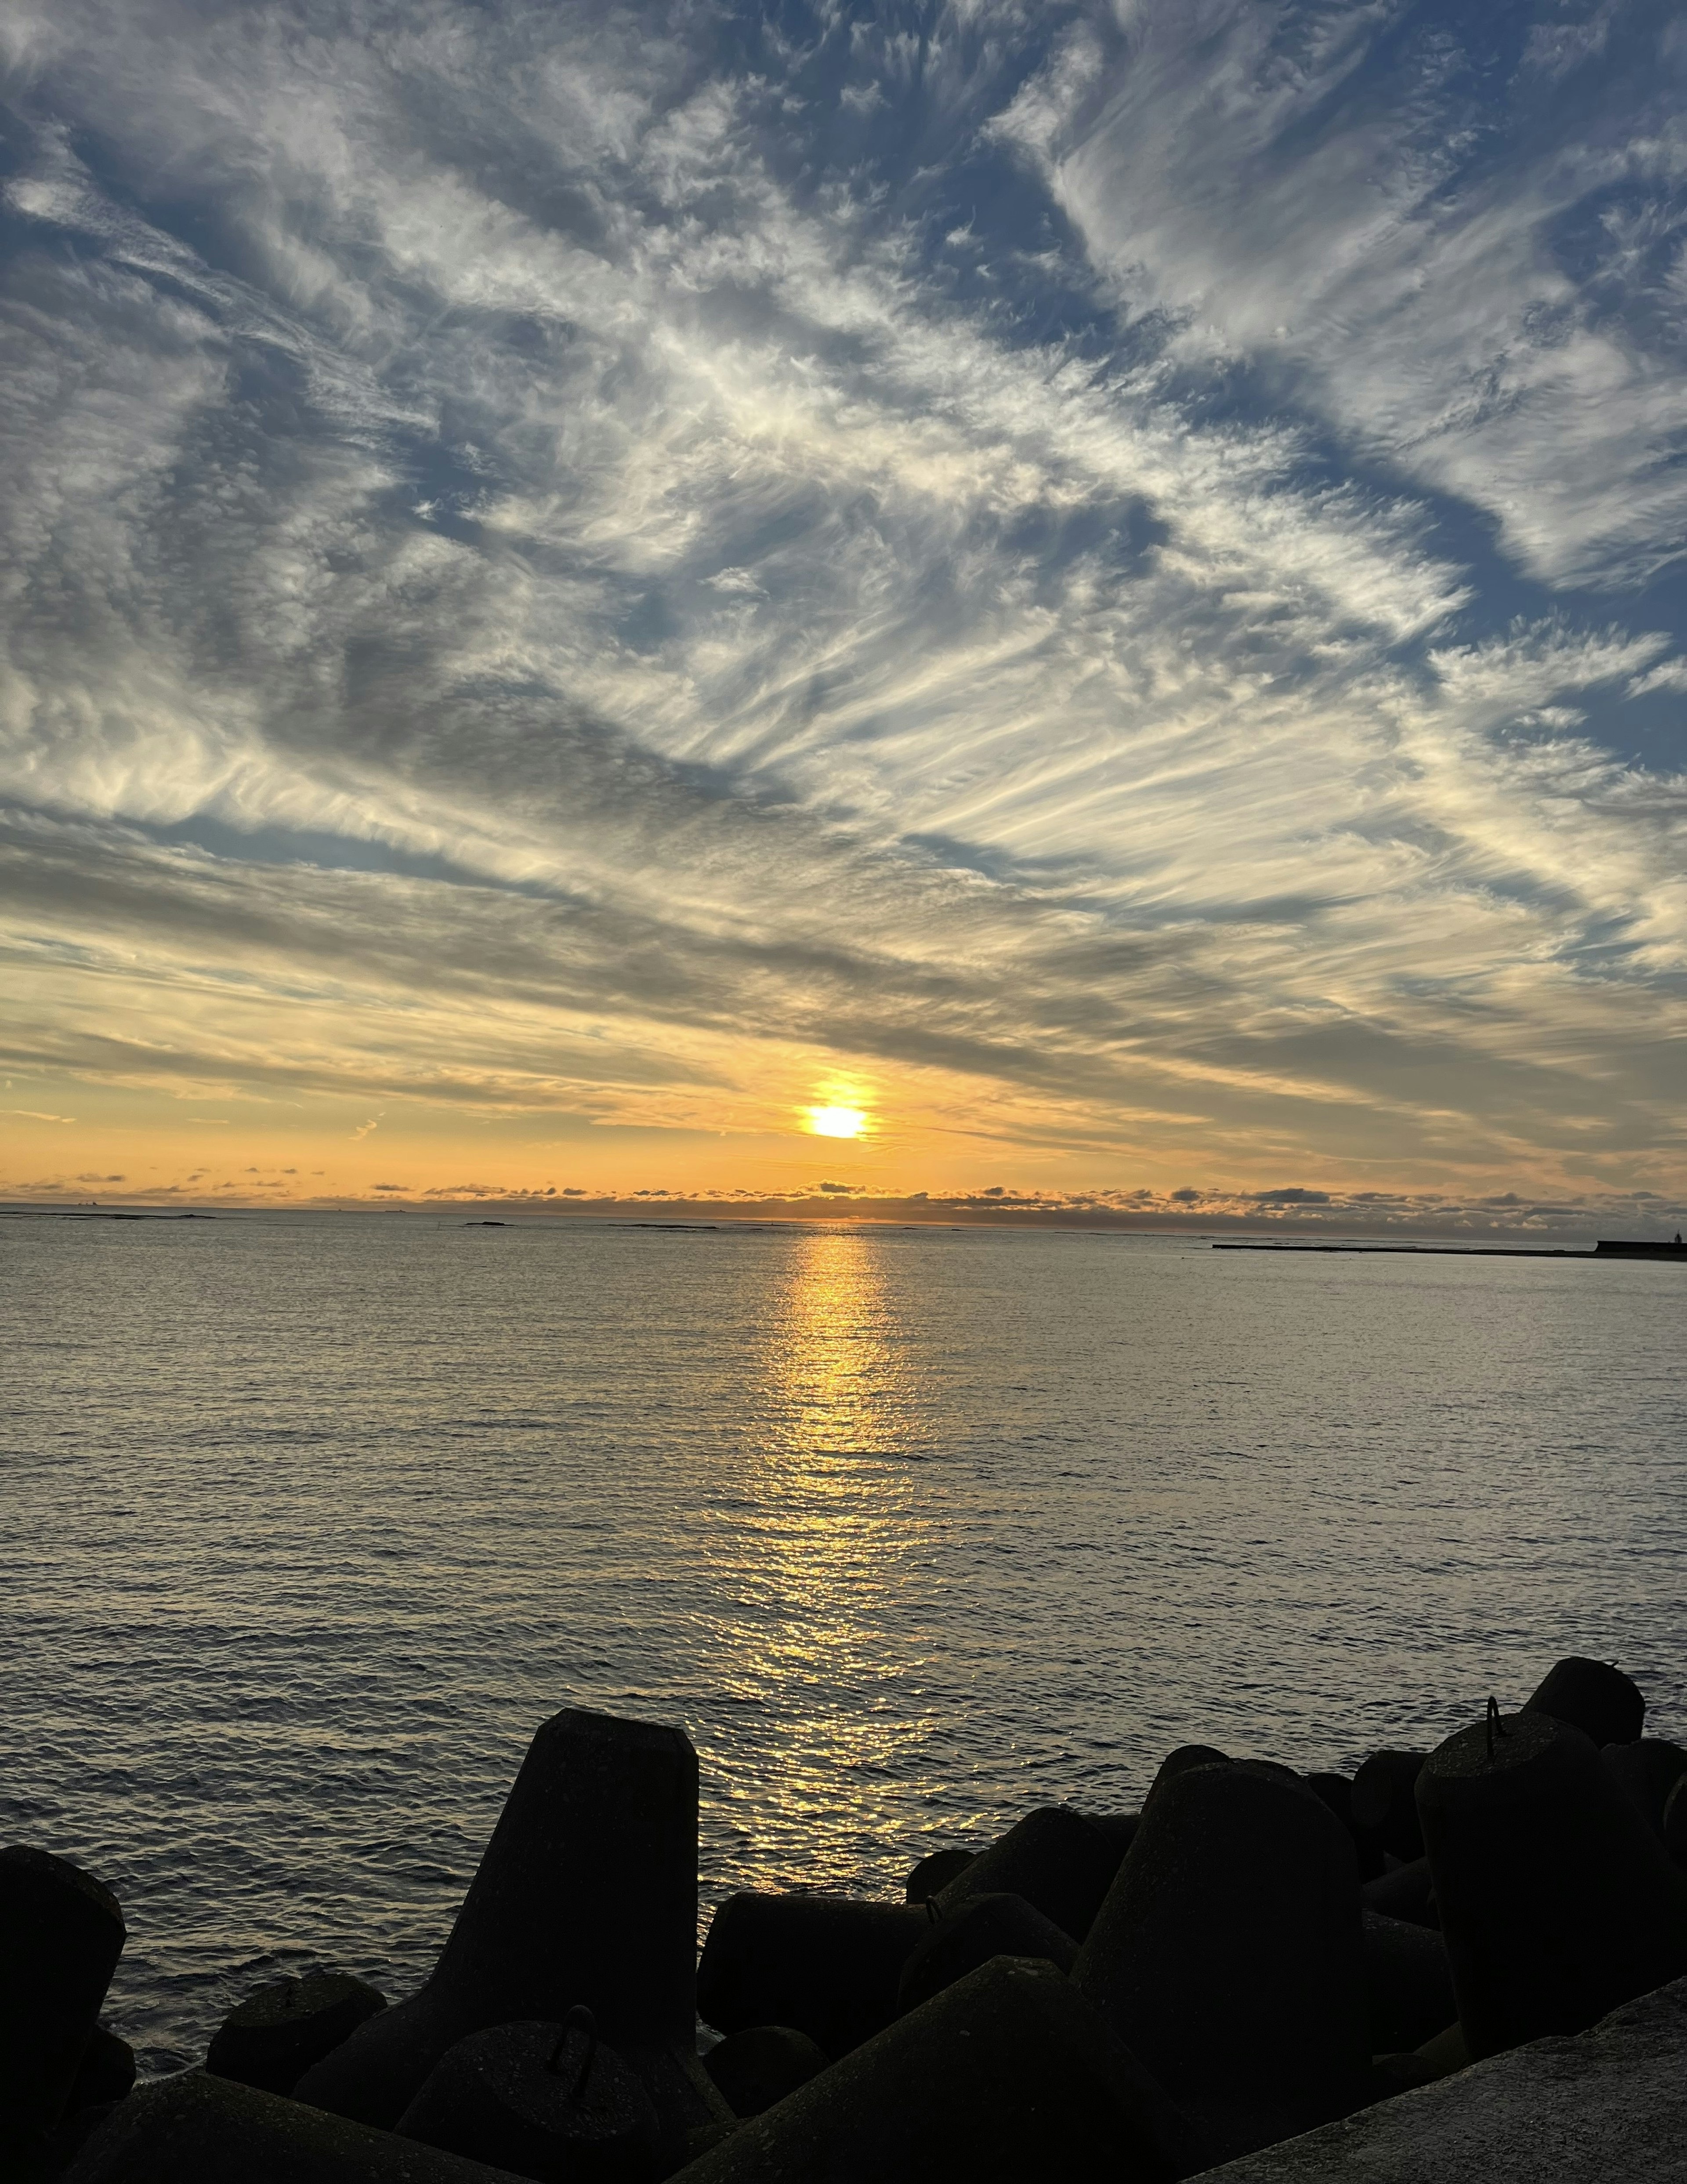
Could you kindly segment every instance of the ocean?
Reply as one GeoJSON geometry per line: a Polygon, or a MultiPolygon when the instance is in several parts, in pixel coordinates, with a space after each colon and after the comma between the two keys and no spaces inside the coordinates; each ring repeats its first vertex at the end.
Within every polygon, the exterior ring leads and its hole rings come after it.
{"type": "Polygon", "coordinates": [[[892,1894],[927,1849],[983,1841],[1037,1803],[1129,1810],[1166,1748],[1194,1739],[1304,1767],[1350,1766],[1383,1743],[1434,1744],[1495,1695],[1515,1705],[1561,1653],[1617,1659],[1643,1686],[1658,1734],[1687,1734],[1681,1555],[1687,1536],[1686,1275],[1673,1264],[1216,1253],[1200,1238],[975,1228],[610,1225],[542,1217],[493,1228],[451,1215],[260,1212],[197,1221],[0,1220],[7,1390],[0,1442],[8,1703],[0,1719],[0,1825],[90,1867],[122,1898],[131,1934],[107,2013],[153,2074],[197,2059],[229,2003],[267,1976],[331,1963],[400,1996],[426,1975],[537,1723],[570,1704],[682,1723],[700,1753],[704,1909],[732,1888],[792,1886],[892,1894]]]}

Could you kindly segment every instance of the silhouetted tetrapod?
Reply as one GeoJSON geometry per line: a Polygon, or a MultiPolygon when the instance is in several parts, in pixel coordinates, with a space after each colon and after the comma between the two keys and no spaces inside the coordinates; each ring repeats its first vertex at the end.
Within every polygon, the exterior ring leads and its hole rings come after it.
{"type": "Polygon", "coordinates": [[[1456,2015],[1456,2003],[1445,1941],[1434,1930],[1367,1911],[1363,1915],[1362,1935],[1369,2043],[1374,2054],[1414,2049],[1448,2025],[1456,2015]]]}
{"type": "Polygon", "coordinates": [[[17,1845],[0,1851],[0,2141],[52,2126],[63,2115],[126,1934],[116,1898],[94,1878],[68,1861],[38,1849],[17,1845]]]}
{"type": "Polygon", "coordinates": [[[1687,1750],[1668,1740],[1642,1737],[1632,1742],[1605,1745],[1601,1752],[1601,1763],[1629,1796],[1656,1835],[1662,1836],[1666,1811],[1677,1781],[1687,1772],[1687,1750]]]}
{"type": "Polygon", "coordinates": [[[640,2081],[622,2059],[599,2042],[592,2013],[582,2005],[562,2023],[508,2023],[472,2034],[448,2050],[404,2114],[398,2134],[548,2184],[649,2184],[661,2173],[661,2134],[655,2110],[640,2081]]]}
{"type": "Polygon", "coordinates": [[[1582,1731],[1541,1711],[1501,1717],[1494,1708],[1488,1719],[1451,1737],[1433,1754],[1417,1780],[1417,1800],[1464,2031],[1471,2054],[1478,2059],[1545,2035],[1579,2033],[1617,2006],[1687,1970],[1687,1883],[1582,1731]]]}
{"type": "Polygon", "coordinates": [[[1314,1772],[1303,1777],[1307,1786],[1331,1811],[1353,1838],[1358,1857],[1358,1866],[1361,1884],[1383,1874],[1385,1867],[1382,1844],[1355,1826],[1353,1809],[1353,1781],[1338,1772],[1314,1772]]]}
{"type": "Polygon", "coordinates": [[[1434,1880],[1427,1858],[1422,1857],[1405,1865],[1400,1865],[1361,1884],[1361,1901],[1365,1908],[1381,1915],[1439,1930],[1439,1917],[1434,1897],[1434,1880]]]}
{"type": "Polygon", "coordinates": [[[903,2013],[916,2007],[998,1955],[1051,1962],[1063,1974],[1071,1970],[1077,1955],[1077,1942],[1023,1898],[1004,1892],[968,1898],[949,1918],[939,1918],[922,1937],[903,1968],[898,2007],[903,2013]]]}
{"type": "Polygon", "coordinates": [[[302,2075],[387,2005],[380,1992],[348,1974],[328,1972],[270,1982],[248,1995],[228,2015],[209,2044],[205,2067],[212,2074],[277,2094],[291,2094],[302,2075]]]}
{"type": "Polygon", "coordinates": [[[792,2026],[805,2034],[835,2059],[871,2036],[895,2018],[902,1965],[930,1925],[927,1907],[879,1903],[844,1897],[743,1892],[726,1898],[714,1915],[697,1970],[697,2008],[706,2022],[725,2034],[772,2024],[792,2026]]]}
{"type": "Polygon", "coordinates": [[[760,2114],[827,2068],[828,2058],[813,2040],[793,2026],[766,2025],[738,2031],[721,2040],[703,2059],[705,2070],[735,2115],[744,2119],[760,2114]]]}
{"type": "Polygon", "coordinates": [[[938,1850],[920,1859],[908,1875],[905,1887],[905,1900],[910,1903],[924,1903],[966,1869],[977,1854],[976,1851],[957,1847],[938,1850]]]}
{"type": "Polygon", "coordinates": [[[1683,1778],[1673,1790],[1666,1807],[1662,1832],[1662,1839],[1666,1852],[1678,1869],[1687,1870],[1687,1778],[1683,1778]]]}
{"type": "Polygon", "coordinates": [[[1405,1864],[1423,1855],[1423,1843],[1414,1800],[1415,1782],[1428,1755],[1419,1751],[1383,1750],[1370,1756],[1359,1769],[1353,1780],[1350,1807],[1351,1825],[1356,1836],[1370,1841],[1405,1864]]]}
{"type": "Polygon", "coordinates": [[[134,2092],[111,2111],[64,2173],[61,2184],[512,2184],[509,2174],[225,2079],[185,2070],[134,2092]]]}
{"type": "Polygon", "coordinates": [[[944,1916],[952,1915],[963,1903],[983,1894],[1010,1893],[1022,1897],[1074,1940],[1080,1941],[1088,1931],[1124,1855],[1124,1844],[1068,1808],[1051,1807],[1033,1810],[983,1851],[934,1898],[944,1916]]]}
{"type": "Polygon", "coordinates": [[[1580,1657],[1569,1657],[1557,1663],[1525,1703],[1523,1712],[1544,1713],[1582,1730],[1596,1746],[1634,1741],[1642,1735],[1645,1714],[1645,1697],[1631,1680],[1614,1666],[1580,1657]]]}
{"type": "Polygon", "coordinates": [[[1105,2177],[1110,2184],[1166,2184],[1194,2164],[1186,2128],[1161,2093],[1067,1981],[1048,1965],[999,1957],[897,2022],[698,2159],[684,2172],[685,2184],[1033,2184],[1033,2180],[1105,2177]]]}
{"type": "Polygon", "coordinates": [[[81,2058],[67,2103],[69,2112],[107,2104],[126,2097],[136,2081],[136,2057],[129,2043],[107,2028],[97,2026],[81,2058]]]}
{"type": "Polygon", "coordinates": [[[1314,1792],[1278,1771],[1238,1764],[1196,1766],[1155,1783],[1133,1844],[1078,1958],[1072,1979],[1200,2131],[1206,2161],[1219,2162],[1348,2112],[1366,2097],[1369,2059],[1356,1862],[1351,1837],[1314,1792]]]}
{"type": "Polygon", "coordinates": [[[1202,1768],[1233,1764],[1230,1756],[1215,1747],[1196,1743],[1174,1748],[1161,1763],[1144,1802],[1144,1814],[1155,1797],[1183,1774],[1202,1768]]]}
{"type": "Polygon", "coordinates": [[[299,2080],[298,2099],[390,2129],[448,2048],[472,2031],[515,2020],[560,2021],[576,2001],[591,2007],[603,2033],[647,2082],[671,2139],[720,2111],[693,2052],[698,1762],[681,1730],[567,1710],[538,1729],[432,1975],[416,1995],[370,2020],[299,2080]]]}

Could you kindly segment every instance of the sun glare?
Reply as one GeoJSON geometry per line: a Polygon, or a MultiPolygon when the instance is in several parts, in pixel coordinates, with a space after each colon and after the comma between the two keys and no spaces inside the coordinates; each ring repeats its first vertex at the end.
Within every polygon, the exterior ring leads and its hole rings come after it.
{"type": "Polygon", "coordinates": [[[866,1128],[866,1117],[863,1112],[851,1107],[838,1106],[811,1106],[807,1110],[808,1127],[814,1134],[838,1139],[851,1139],[860,1136],[866,1128]]]}

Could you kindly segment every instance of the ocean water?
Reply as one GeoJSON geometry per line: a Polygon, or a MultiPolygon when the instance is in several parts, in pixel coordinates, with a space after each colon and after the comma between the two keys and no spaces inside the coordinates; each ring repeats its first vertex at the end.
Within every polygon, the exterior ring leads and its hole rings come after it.
{"type": "Polygon", "coordinates": [[[1687,1400],[1681,1367],[1687,1277],[1673,1265],[1216,1253],[1198,1239],[987,1230],[604,1227],[552,1219],[483,1228],[454,1216],[257,1214],[197,1222],[0,1220],[0,1302],[7,1382],[0,1439],[6,1703],[0,1717],[0,1826],[87,1864],[120,1894],[131,1931],[108,2014],[154,2073],[197,2058],[228,2004],[265,1975],[331,1962],[400,1995],[426,1975],[537,1723],[569,1704],[682,1722],[701,1755],[704,1894],[784,1884],[891,1893],[927,1848],[984,1839],[1037,1802],[1130,1809],[1167,1747],[1194,1739],[1304,1766],[1350,1765],[1385,1741],[1439,1741],[1495,1694],[1512,1705],[1562,1652],[1617,1659],[1643,1685],[1659,1733],[1687,1733],[1687,1400]]]}

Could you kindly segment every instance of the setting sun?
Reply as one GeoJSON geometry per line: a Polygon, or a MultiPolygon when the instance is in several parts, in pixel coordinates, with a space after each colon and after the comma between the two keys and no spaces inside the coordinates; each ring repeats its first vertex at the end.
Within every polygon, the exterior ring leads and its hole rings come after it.
{"type": "Polygon", "coordinates": [[[860,1136],[866,1128],[867,1117],[863,1112],[851,1107],[838,1106],[821,1106],[807,1108],[808,1128],[815,1134],[838,1139],[851,1139],[860,1136]]]}

